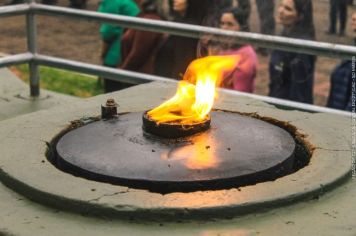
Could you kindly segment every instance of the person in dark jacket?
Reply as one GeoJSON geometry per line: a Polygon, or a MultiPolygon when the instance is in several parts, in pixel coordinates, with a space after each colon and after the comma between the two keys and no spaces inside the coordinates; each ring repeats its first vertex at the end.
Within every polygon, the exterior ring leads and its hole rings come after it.
{"type": "MultiPolygon", "coordinates": [[[[355,78],[353,78],[353,72],[355,69],[355,61],[350,60],[346,60],[341,62],[341,64],[336,67],[333,71],[331,75],[331,86],[327,104],[327,107],[348,111],[352,111],[352,108],[355,107],[355,104],[352,104],[352,93],[356,94],[352,90],[352,82],[355,82],[355,78]]],[[[352,14],[351,21],[351,28],[354,34],[356,31],[356,12],[352,14]]],[[[354,38],[354,46],[356,46],[356,41],[354,38]]]]}
{"type": "Polygon", "coordinates": [[[325,33],[330,34],[336,34],[337,30],[336,32],[337,19],[339,16],[339,21],[340,25],[339,28],[339,36],[344,36],[345,34],[346,23],[347,17],[347,8],[348,0],[330,0],[330,7],[329,11],[330,21],[330,25],[328,31],[325,33]]]}
{"type": "MultiPolygon", "coordinates": [[[[160,44],[163,38],[163,34],[147,31],[138,30],[132,29],[128,29],[122,38],[121,47],[122,45],[122,62],[119,66],[120,69],[129,70],[144,73],[152,74],[154,71],[155,60],[157,51],[160,44]]],[[[157,8],[155,0],[137,0],[138,3],[141,9],[141,13],[137,16],[145,19],[158,20],[162,19],[157,15],[157,8]]]]}
{"type": "Polygon", "coordinates": [[[343,61],[343,62],[335,68],[331,76],[331,86],[330,93],[328,98],[327,107],[337,109],[349,111],[353,110],[352,109],[352,60],[343,61]]]}
{"type": "MultiPolygon", "coordinates": [[[[269,68],[270,77],[269,92],[269,96],[311,104],[313,103],[313,88],[315,61],[315,57],[313,56],[299,53],[287,52],[277,50],[272,52],[269,68]]],[[[311,40],[315,40],[315,31],[313,22],[312,5],[312,0],[282,0],[281,4],[278,9],[277,22],[283,25],[282,36],[287,37],[311,40]]]]}

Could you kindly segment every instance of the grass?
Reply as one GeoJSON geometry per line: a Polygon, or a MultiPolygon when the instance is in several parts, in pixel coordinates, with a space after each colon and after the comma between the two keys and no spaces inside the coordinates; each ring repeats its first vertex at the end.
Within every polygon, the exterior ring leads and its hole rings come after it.
{"type": "MultiPolygon", "coordinates": [[[[79,97],[89,97],[104,93],[103,92],[103,88],[101,84],[96,77],[77,73],[69,71],[58,69],[48,67],[40,66],[39,70],[40,72],[40,88],[45,89],[60,93],[71,95],[79,97]]],[[[13,71],[17,74],[19,78],[28,83],[29,79],[29,68],[27,64],[12,67],[12,71],[13,71]]]]}

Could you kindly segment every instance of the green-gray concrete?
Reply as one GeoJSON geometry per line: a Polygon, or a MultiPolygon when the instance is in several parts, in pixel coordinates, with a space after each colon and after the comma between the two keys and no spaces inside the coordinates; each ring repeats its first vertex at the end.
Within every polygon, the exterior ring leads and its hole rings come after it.
{"type": "Polygon", "coordinates": [[[25,84],[6,68],[2,68],[0,71],[0,121],[3,120],[40,110],[51,108],[63,104],[67,104],[81,99],[74,97],[53,92],[44,90],[41,90],[41,96],[38,98],[31,98],[29,95],[29,85],[25,84]]]}
{"type": "Polygon", "coordinates": [[[175,86],[169,83],[152,83],[134,87],[129,89],[108,95],[104,95],[51,109],[45,110],[0,122],[0,180],[22,196],[3,186],[0,190],[0,231],[18,235],[165,235],[351,235],[356,235],[356,205],[354,201],[356,194],[355,182],[350,179],[351,147],[349,118],[326,114],[314,114],[295,111],[287,111],[279,110],[270,105],[245,97],[221,94],[215,108],[257,114],[264,117],[270,117],[287,122],[297,127],[300,134],[315,147],[311,162],[307,167],[293,174],[277,180],[237,189],[161,195],[82,179],[59,171],[45,159],[46,144],[71,121],[85,117],[99,115],[101,105],[109,97],[113,97],[119,103],[121,112],[144,111],[157,105],[175,93],[175,86]],[[97,215],[98,218],[82,215],[88,213],[97,215]],[[24,196],[33,199],[36,203],[27,200],[24,196]],[[247,210],[251,213],[243,215],[247,210]]]}

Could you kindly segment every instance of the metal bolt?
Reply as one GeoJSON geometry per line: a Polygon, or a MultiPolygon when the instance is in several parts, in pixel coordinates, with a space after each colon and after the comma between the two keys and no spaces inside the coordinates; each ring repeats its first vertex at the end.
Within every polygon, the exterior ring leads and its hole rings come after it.
{"type": "Polygon", "coordinates": [[[117,106],[117,104],[116,104],[114,99],[113,98],[109,98],[108,100],[107,98],[106,106],[110,107],[117,106]]]}
{"type": "Polygon", "coordinates": [[[104,119],[111,119],[116,118],[118,117],[117,110],[117,104],[113,98],[111,98],[106,101],[106,104],[101,106],[101,118],[104,119]]]}

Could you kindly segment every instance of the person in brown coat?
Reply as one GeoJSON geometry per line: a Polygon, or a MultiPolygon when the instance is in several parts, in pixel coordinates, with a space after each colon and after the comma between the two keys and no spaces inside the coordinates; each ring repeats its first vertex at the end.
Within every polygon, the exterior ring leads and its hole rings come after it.
{"type": "MultiPolygon", "coordinates": [[[[157,57],[157,62],[155,70],[155,74],[165,77],[180,80],[185,72],[190,62],[196,59],[196,50],[198,42],[198,39],[174,35],[170,35],[159,51],[157,57]]],[[[201,25],[206,13],[207,9],[209,6],[207,0],[170,0],[169,3],[170,14],[173,18],[173,21],[179,23],[201,25]]]]}
{"type": "MultiPolygon", "coordinates": [[[[163,34],[147,31],[138,30],[130,29],[125,32],[121,42],[122,44],[122,58],[123,60],[119,67],[121,69],[151,74],[154,72],[154,68],[157,51],[160,44],[163,38],[163,34]]],[[[141,9],[141,13],[137,16],[145,19],[158,20],[162,19],[157,15],[157,9],[155,0],[137,0],[138,3],[141,9]]]]}

